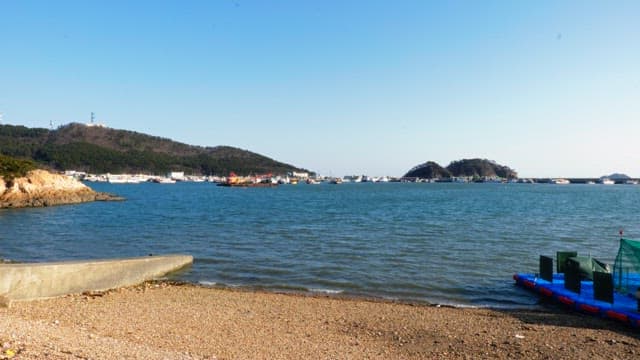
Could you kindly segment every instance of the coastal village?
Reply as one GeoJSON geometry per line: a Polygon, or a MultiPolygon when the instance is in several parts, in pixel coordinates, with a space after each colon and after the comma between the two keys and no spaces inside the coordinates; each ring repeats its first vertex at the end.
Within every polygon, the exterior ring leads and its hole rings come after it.
{"type": "Polygon", "coordinates": [[[456,160],[444,167],[433,161],[427,161],[411,168],[403,176],[371,176],[364,174],[353,174],[342,176],[324,176],[312,171],[286,164],[246,150],[224,146],[204,147],[189,145],[150,135],[111,128],[102,123],[95,122],[95,115],[91,112],[91,121],[87,123],[70,123],[54,129],[34,129],[6,124],[0,125],[0,147],[4,155],[30,159],[41,166],[79,180],[89,182],[106,182],[114,184],[136,184],[148,182],[162,184],[174,184],[180,182],[208,182],[224,186],[270,186],[303,184],[390,183],[497,183],[546,184],[565,185],[570,184],[637,185],[639,180],[620,173],[590,178],[541,178],[519,177],[517,172],[509,167],[487,159],[477,158],[456,160]]]}
{"type": "Polygon", "coordinates": [[[347,175],[343,177],[336,177],[316,175],[305,172],[292,172],[282,175],[265,174],[259,175],[239,176],[232,172],[229,176],[217,176],[189,175],[182,172],[170,172],[163,176],[143,174],[94,174],[72,170],[66,170],[63,174],[81,181],[94,182],[105,182],[115,184],[136,184],[143,183],[174,184],[178,182],[192,182],[196,183],[207,182],[223,185],[249,185],[253,184],[288,185],[306,184],[315,185],[324,183],[329,184],[358,183],[501,183],[570,185],[568,184],[605,185],[636,185],[640,183],[638,179],[633,179],[625,175],[615,174],[598,178],[515,178],[509,179],[496,176],[462,176],[442,178],[399,177],[387,176],[347,175]]]}

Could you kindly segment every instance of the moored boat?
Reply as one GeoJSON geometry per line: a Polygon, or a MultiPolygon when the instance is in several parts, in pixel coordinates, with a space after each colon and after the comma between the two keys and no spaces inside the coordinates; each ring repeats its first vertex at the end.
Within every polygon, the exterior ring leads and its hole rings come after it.
{"type": "Polygon", "coordinates": [[[615,181],[611,179],[604,177],[606,178],[601,178],[598,183],[605,185],[614,185],[615,183],[615,181]]]}
{"type": "Polygon", "coordinates": [[[218,183],[218,186],[235,187],[273,187],[278,186],[278,182],[271,179],[271,174],[260,175],[256,176],[249,177],[245,176],[239,176],[232,171],[224,182],[218,183]]]}

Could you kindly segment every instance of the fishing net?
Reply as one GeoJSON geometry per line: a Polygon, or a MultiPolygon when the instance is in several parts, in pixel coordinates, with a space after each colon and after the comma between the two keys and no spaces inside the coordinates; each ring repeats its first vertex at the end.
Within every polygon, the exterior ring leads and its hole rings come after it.
{"type": "Polygon", "coordinates": [[[614,286],[617,291],[623,293],[634,293],[640,286],[640,240],[625,239],[621,237],[620,241],[620,245],[614,266],[614,277],[613,275],[614,286]]]}

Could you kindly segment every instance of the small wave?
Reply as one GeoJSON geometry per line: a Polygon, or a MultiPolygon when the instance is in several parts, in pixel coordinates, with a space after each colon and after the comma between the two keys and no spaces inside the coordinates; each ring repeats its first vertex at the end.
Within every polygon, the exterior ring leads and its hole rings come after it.
{"type": "Polygon", "coordinates": [[[312,288],[308,290],[311,292],[317,293],[336,294],[340,294],[344,292],[343,290],[330,289],[316,288],[312,288]]]}
{"type": "Polygon", "coordinates": [[[212,287],[217,285],[217,283],[212,281],[198,281],[197,283],[200,285],[212,287]]]}

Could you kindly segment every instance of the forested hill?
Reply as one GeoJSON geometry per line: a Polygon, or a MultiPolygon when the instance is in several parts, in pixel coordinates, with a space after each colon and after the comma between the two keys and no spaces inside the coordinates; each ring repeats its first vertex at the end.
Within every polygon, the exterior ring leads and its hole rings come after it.
{"type": "Polygon", "coordinates": [[[0,154],[31,159],[43,166],[58,170],[75,170],[96,173],[144,173],[163,174],[169,171],[184,171],[188,174],[217,175],[226,175],[232,171],[242,175],[254,173],[267,173],[282,174],[292,171],[304,171],[295,167],[249,151],[227,146],[205,147],[188,145],[163,138],[130,131],[73,123],[54,130],[8,125],[0,125],[0,154]]]}
{"type": "Polygon", "coordinates": [[[476,158],[472,159],[464,159],[452,162],[445,168],[432,161],[427,162],[416,166],[406,173],[404,177],[417,177],[433,179],[438,179],[454,177],[469,177],[473,178],[492,177],[498,177],[508,179],[517,178],[517,172],[507,166],[498,164],[494,161],[483,159],[476,158]]]}

